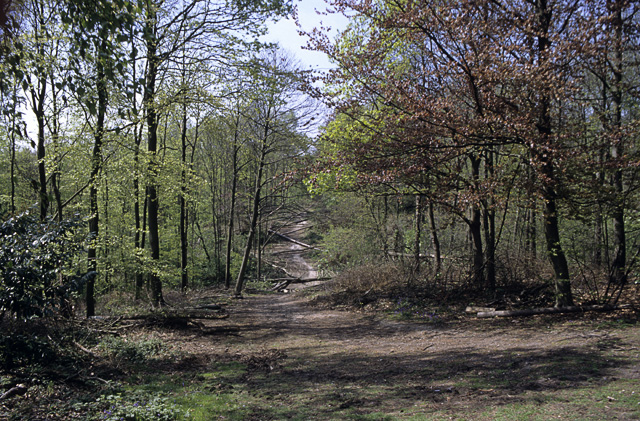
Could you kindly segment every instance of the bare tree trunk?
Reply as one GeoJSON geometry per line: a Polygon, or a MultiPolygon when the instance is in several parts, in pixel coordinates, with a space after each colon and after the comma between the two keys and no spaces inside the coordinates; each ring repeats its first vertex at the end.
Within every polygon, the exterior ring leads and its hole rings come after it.
{"type": "Polygon", "coordinates": [[[234,135],[234,139],[232,157],[232,164],[233,168],[232,175],[231,198],[227,235],[225,262],[225,288],[229,290],[231,282],[231,263],[232,243],[234,231],[234,222],[235,214],[236,196],[238,172],[238,129],[239,120],[236,123],[236,129],[234,135]]]}
{"type": "Polygon", "coordinates": [[[422,196],[418,194],[415,197],[415,227],[414,250],[414,269],[416,274],[420,274],[420,268],[421,264],[420,257],[421,248],[420,245],[422,229],[423,209],[423,203],[422,196]]]}
{"type": "MultiPolygon", "coordinates": [[[[623,2],[618,0],[608,2],[608,8],[613,14],[613,23],[615,34],[615,48],[612,66],[614,81],[612,88],[613,114],[613,129],[616,135],[611,150],[613,160],[620,159],[624,155],[622,139],[620,133],[622,122],[622,80],[623,76],[622,51],[623,27],[622,12],[623,2]]],[[[621,285],[626,284],[626,241],[624,215],[624,191],[622,175],[622,170],[618,168],[613,175],[612,183],[616,196],[613,212],[613,228],[614,254],[611,271],[611,281],[621,285]]]]}
{"type": "MultiPolygon", "coordinates": [[[[484,284],[484,258],[481,227],[481,210],[478,205],[473,205],[471,218],[468,224],[471,241],[473,256],[473,281],[474,285],[479,286],[484,284]]],[[[477,182],[479,178],[481,161],[479,157],[473,154],[470,158],[472,169],[472,177],[475,182],[477,182]]]]}
{"type": "MultiPolygon", "coordinates": [[[[96,58],[97,80],[97,92],[98,96],[97,113],[97,118],[94,139],[94,144],[91,162],[90,185],[90,196],[89,243],[87,256],[88,260],[88,272],[97,272],[97,246],[99,231],[99,222],[98,191],[97,180],[102,164],[102,147],[104,139],[104,133],[105,129],[104,125],[108,99],[105,73],[101,57],[96,58]]],[[[94,288],[96,276],[89,278],[86,289],[86,313],[87,317],[91,317],[95,315],[95,305],[94,288]]],[[[106,47],[106,42],[101,40],[100,51],[105,51],[106,47]]]]}
{"type": "MultiPolygon", "coordinates": [[[[554,268],[555,280],[556,307],[563,307],[573,305],[573,300],[567,260],[561,245],[557,207],[558,196],[555,186],[557,179],[555,175],[554,164],[548,153],[544,149],[551,146],[552,139],[551,118],[549,111],[551,100],[547,92],[539,92],[537,129],[540,136],[540,144],[538,149],[534,151],[534,155],[540,163],[543,183],[542,194],[545,203],[543,216],[545,224],[545,232],[547,253],[554,268]]],[[[537,38],[538,56],[539,63],[546,64],[547,56],[547,50],[551,42],[548,37],[548,31],[550,27],[552,13],[547,4],[547,0],[537,0],[536,7],[539,29],[539,34],[537,38]]]]}
{"type": "Polygon", "coordinates": [[[242,295],[245,273],[247,269],[253,241],[259,216],[259,211],[262,182],[262,176],[265,164],[265,160],[267,151],[267,147],[266,143],[269,132],[269,124],[265,124],[264,138],[262,141],[257,173],[256,177],[251,219],[250,224],[250,228],[240,269],[236,282],[234,294],[238,297],[242,295]]]}
{"type": "Polygon", "coordinates": [[[186,200],[187,190],[186,152],[187,146],[187,106],[186,101],[183,105],[182,125],[181,136],[181,162],[182,166],[181,173],[181,186],[179,200],[180,215],[179,228],[181,256],[180,266],[181,272],[181,288],[184,293],[187,289],[188,285],[188,273],[187,269],[188,261],[187,212],[187,204],[186,200]]]}
{"type": "Polygon", "coordinates": [[[15,198],[15,187],[16,181],[15,177],[16,159],[16,133],[17,129],[16,125],[17,113],[17,85],[12,92],[12,104],[11,123],[10,140],[11,144],[10,159],[10,207],[11,217],[15,216],[16,211],[15,198]]]}
{"type": "MultiPolygon", "coordinates": [[[[158,153],[158,118],[155,100],[155,92],[159,61],[157,54],[157,41],[155,36],[157,29],[157,19],[155,7],[151,6],[147,8],[147,28],[149,32],[146,42],[147,56],[147,72],[145,84],[144,101],[146,108],[147,134],[148,142],[147,149],[149,153],[149,179],[146,190],[148,214],[149,242],[151,250],[151,258],[155,263],[159,263],[160,257],[158,216],[159,208],[157,188],[158,153]]],[[[153,268],[149,275],[153,305],[158,306],[163,305],[162,284],[157,269],[153,268]]]]}
{"type": "Polygon", "coordinates": [[[49,200],[47,192],[47,187],[45,153],[45,115],[44,106],[47,82],[46,77],[41,77],[39,80],[39,87],[37,95],[32,89],[32,97],[35,107],[34,111],[38,128],[38,135],[36,148],[38,164],[38,188],[40,208],[40,217],[41,221],[45,220],[47,216],[49,204],[49,200]]]}
{"type": "Polygon", "coordinates": [[[441,260],[442,262],[440,244],[436,223],[434,213],[434,209],[433,202],[429,202],[429,216],[431,233],[432,239],[432,243],[434,251],[435,259],[435,270],[436,276],[440,273],[441,269],[441,260]]]}

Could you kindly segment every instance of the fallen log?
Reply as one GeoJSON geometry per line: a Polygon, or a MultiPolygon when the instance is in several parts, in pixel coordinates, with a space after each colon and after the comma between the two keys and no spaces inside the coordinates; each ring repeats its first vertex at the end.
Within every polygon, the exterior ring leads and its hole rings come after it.
{"type": "Polygon", "coordinates": [[[269,232],[284,239],[293,243],[301,246],[305,248],[319,250],[321,250],[313,246],[304,243],[294,239],[276,231],[272,230],[268,230],[269,232]]]}
{"type": "Polygon", "coordinates": [[[553,314],[576,313],[591,311],[613,311],[630,307],[626,305],[619,305],[615,306],[609,305],[589,305],[585,306],[579,306],[557,307],[516,310],[481,311],[477,313],[477,318],[508,317],[516,317],[529,316],[543,314],[553,314]]]}
{"type": "Polygon", "coordinates": [[[289,286],[289,284],[295,279],[288,279],[281,282],[280,282],[270,289],[273,291],[279,291],[283,290],[289,286]]]}
{"type": "Polygon", "coordinates": [[[470,314],[484,312],[494,312],[497,310],[494,308],[485,307],[471,306],[467,306],[465,310],[465,313],[470,314]]]}
{"type": "Polygon", "coordinates": [[[291,283],[305,283],[317,281],[324,281],[333,279],[330,277],[326,277],[304,278],[290,277],[287,277],[283,278],[276,278],[268,279],[265,281],[276,283],[280,283],[285,281],[289,281],[291,283]]]}
{"type": "Polygon", "coordinates": [[[333,278],[326,277],[321,278],[279,278],[279,282],[270,289],[273,291],[277,291],[282,290],[289,286],[290,284],[295,283],[303,283],[301,284],[317,281],[323,281],[330,280],[333,278]]]}
{"type": "Polygon", "coordinates": [[[23,395],[27,392],[27,388],[28,387],[23,384],[18,384],[7,391],[0,395],[0,401],[2,401],[18,395],[23,395]]]}

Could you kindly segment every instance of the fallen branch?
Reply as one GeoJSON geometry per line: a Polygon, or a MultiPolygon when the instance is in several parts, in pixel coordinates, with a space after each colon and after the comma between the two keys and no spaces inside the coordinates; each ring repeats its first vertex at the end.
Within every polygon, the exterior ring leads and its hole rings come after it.
{"type": "Polygon", "coordinates": [[[280,282],[270,289],[273,291],[279,291],[283,290],[287,287],[288,287],[290,283],[295,279],[291,278],[280,282]]]}
{"type": "Polygon", "coordinates": [[[0,396],[0,401],[10,398],[17,395],[24,395],[27,391],[27,387],[23,384],[19,384],[11,388],[0,396]]]}
{"type": "Polygon", "coordinates": [[[77,342],[73,341],[74,345],[80,350],[93,357],[97,357],[97,354],[90,350],[85,347],[77,342]]]}
{"type": "Polygon", "coordinates": [[[614,311],[630,307],[626,305],[610,306],[612,305],[589,305],[587,306],[577,306],[559,307],[541,308],[518,310],[481,311],[477,313],[477,318],[507,317],[529,316],[543,314],[553,314],[576,313],[591,311],[614,311]]]}
{"type": "Polygon", "coordinates": [[[321,250],[317,248],[294,239],[283,234],[272,230],[267,230],[270,232],[269,233],[273,234],[293,243],[309,249],[310,249],[321,250]]]}
{"type": "Polygon", "coordinates": [[[283,278],[276,278],[268,279],[265,281],[279,283],[286,281],[288,281],[291,283],[305,283],[317,281],[324,281],[333,279],[330,277],[326,277],[306,278],[290,277],[287,277],[283,278]]]}

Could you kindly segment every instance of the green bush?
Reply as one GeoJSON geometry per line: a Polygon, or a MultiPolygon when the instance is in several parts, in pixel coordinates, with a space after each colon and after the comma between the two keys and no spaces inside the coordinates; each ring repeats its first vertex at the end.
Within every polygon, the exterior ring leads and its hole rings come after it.
{"type": "Polygon", "coordinates": [[[69,275],[68,271],[81,250],[82,243],[73,232],[83,221],[78,218],[66,220],[60,223],[49,220],[42,222],[28,213],[9,219],[0,226],[0,318],[7,312],[19,318],[41,317],[67,310],[68,299],[80,290],[83,286],[96,273],[90,273],[79,275],[69,275]]]}
{"type": "Polygon", "coordinates": [[[128,394],[126,398],[119,394],[106,396],[98,399],[98,403],[105,403],[108,407],[102,411],[100,419],[110,421],[124,420],[131,421],[169,421],[178,419],[183,416],[188,416],[187,412],[181,409],[174,403],[170,402],[168,398],[160,396],[150,396],[143,393],[128,394]]]}
{"type": "Polygon", "coordinates": [[[137,341],[133,340],[128,340],[118,337],[104,337],[98,345],[98,349],[104,354],[112,358],[119,360],[127,360],[133,362],[142,362],[150,358],[161,354],[166,348],[164,344],[161,340],[154,338],[146,339],[137,341]]]}
{"type": "Polygon", "coordinates": [[[51,362],[56,358],[56,353],[48,341],[35,335],[19,334],[14,334],[10,335],[0,335],[0,368],[7,370],[44,361],[51,362]]]}
{"type": "Polygon", "coordinates": [[[377,242],[374,235],[370,232],[361,229],[342,227],[332,227],[324,236],[323,252],[320,263],[324,268],[331,269],[339,269],[347,267],[354,267],[369,261],[375,257],[380,255],[380,247],[377,246],[377,242]]]}

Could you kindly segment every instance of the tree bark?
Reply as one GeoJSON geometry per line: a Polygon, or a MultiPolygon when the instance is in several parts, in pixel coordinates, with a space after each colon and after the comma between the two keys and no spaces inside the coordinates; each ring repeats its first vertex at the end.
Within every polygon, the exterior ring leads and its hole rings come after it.
{"type": "Polygon", "coordinates": [[[225,288],[229,290],[231,283],[231,255],[232,251],[234,228],[235,209],[238,172],[238,134],[240,117],[238,113],[234,135],[234,139],[232,153],[232,175],[231,198],[227,235],[225,262],[225,288]]]}
{"type": "MultiPolygon", "coordinates": [[[[486,277],[487,285],[490,291],[494,291],[496,286],[496,273],[495,256],[496,242],[495,219],[495,212],[493,198],[490,197],[484,201],[484,226],[486,250],[486,277]]],[[[485,159],[485,178],[493,178],[493,151],[487,151],[485,159]]]]}
{"type": "Polygon", "coordinates": [[[423,201],[421,195],[415,195],[415,227],[414,250],[414,263],[415,273],[418,274],[420,273],[420,264],[421,266],[420,257],[421,249],[420,245],[422,228],[423,208],[423,201]]]}
{"type": "MultiPolygon", "coordinates": [[[[484,258],[481,227],[481,211],[479,206],[474,204],[472,208],[472,215],[470,221],[468,222],[473,254],[473,271],[472,275],[474,285],[479,286],[484,285],[484,258]]],[[[476,184],[479,178],[481,161],[479,157],[473,154],[470,158],[472,169],[472,177],[476,184]]]]}
{"type": "MultiPolygon", "coordinates": [[[[611,151],[613,160],[623,158],[623,141],[621,137],[622,115],[622,80],[623,76],[622,51],[623,28],[622,11],[623,3],[619,0],[608,1],[607,7],[613,16],[612,23],[615,34],[615,50],[612,62],[613,82],[611,94],[613,103],[613,128],[615,136],[611,151]]],[[[611,281],[621,285],[626,283],[626,242],[624,212],[624,191],[622,170],[617,167],[612,178],[612,184],[616,195],[613,213],[613,227],[614,257],[611,270],[611,281]]]]}
{"type": "MultiPolygon", "coordinates": [[[[157,41],[156,37],[157,27],[157,17],[155,7],[151,4],[147,9],[147,28],[148,32],[146,36],[147,62],[147,73],[145,83],[144,102],[146,109],[147,133],[149,158],[148,168],[149,172],[149,179],[146,190],[148,213],[149,243],[151,251],[151,258],[155,264],[159,264],[160,254],[158,216],[159,208],[157,186],[158,158],[157,154],[158,142],[158,120],[155,93],[159,62],[159,58],[157,54],[157,41]]],[[[162,292],[162,284],[158,272],[158,267],[153,267],[149,275],[149,279],[152,296],[152,301],[155,306],[160,306],[164,304],[162,292]]]]}
{"type": "Polygon", "coordinates": [[[435,273],[437,277],[441,270],[441,263],[442,261],[440,244],[434,213],[434,209],[433,202],[429,202],[429,214],[430,226],[432,238],[432,243],[434,251],[435,259],[435,273]]]}
{"type": "Polygon", "coordinates": [[[182,125],[181,136],[181,162],[182,166],[181,173],[181,189],[179,199],[180,215],[179,228],[180,238],[181,260],[180,264],[181,272],[181,288],[184,293],[187,290],[189,277],[187,269],[188,261],[187,210],[187,201],[186,203],[187,189],[186,153],[187,145],[187,107],[186,102],[183,105],[182,125]]]}
{"type": "MultiPolygon", "coordinates": [[[[545,203],[543,216],[545,224],[545,232],[547,253],[554,269],[555,283],[556,307],[565,307],[573,305],[573,300],[567,260],[561,245],[557,207],[558,196],[555,186],[557,182],[553,161],[549,155],[549,151],[553,149],[552,140],[551,117],[549,111],[551,100],[547,92],[541,90],[539,94],[537,128],[539,136],[539,141],[534,154],[541,166],[542,184],[542,195],[545,203]]],[[[537,0],[536,7],[539,34],[537,38],[538,49],[537,53],[539,66],[546,66],[548,59],[548,49],[551,43],[548,34],[551,22],[552,12],[547,4],[547,0],[537,0]]]]}
{"type": "Polygon", "coordinates": [[[264,137],[261,143],[260,152],[257,175],[256,176],[251,219],[249,233],[246,244],[240,269],[238,275],[234,293],[236,297],[241,297],[244,284],[244,278],[248,265],[253,241],[259,216],[259,212],[263,172],[267,153],[267,140],[270,130],[268,120],[266,121],[264,132],[264,137]]]}
{"type": "MultiPolygon", "coordinates": [[[[90,186],[90,198],[89,243],[87,256],[89,272],[97,272],[97,247],[99,231],[99,218],[97,178],[101,168],[102,160],[102,148],[104,137],[104,125],[108,99],[103,59],[99,54],[96,60],[97,88],[98,103],[96,108],[97,112],[97,117],[94,138],[94,144],[91,161],[90,186]]],[[[86,293],[86,312],[87,318],[95,316],[95,300],[94,293],[95,277],[91,277],[87,282],[86,293]]],[[[97,51],[104,51],[106,48],[106,41],[101,41],[97,51]]]]}

